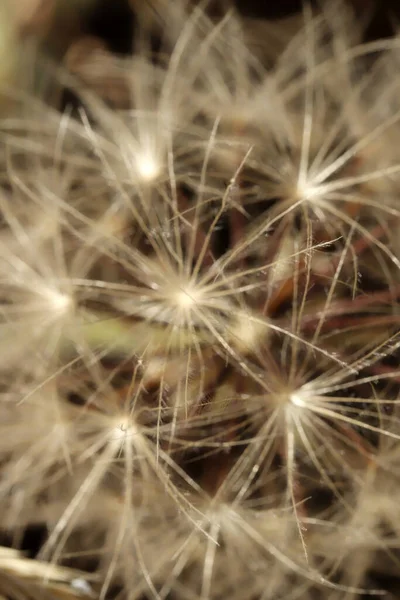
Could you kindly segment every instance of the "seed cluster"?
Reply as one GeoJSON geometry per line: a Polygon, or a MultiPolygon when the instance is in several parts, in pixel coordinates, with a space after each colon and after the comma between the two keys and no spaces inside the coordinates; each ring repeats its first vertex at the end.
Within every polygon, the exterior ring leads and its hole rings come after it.
{"type": "MultiPolygon", "coordinates": [[[[235,12],[214,21],[201,9],[173,2],[161,14],[166,32],[155,53],[148,30],[140,32],[133,57],[122,59],[95,48],[73,72],[56,73],[62,92],[44,100],[5,89],[0,127],[0,528],[17,545],[34,525],[46,531],[37,559],[76,568],[67,592],[74,598],[192,600],[352,599],[372,595],[395,598],[399,568],[400,442],[399,403],[400,188],[398,38],[365,44],[351,14],[337,1],[314,16],[306,7],[303,28],[278,56],[250,50],[235,12]]],[[[54,78],[54,67],[40,66],[54,78]]]]}

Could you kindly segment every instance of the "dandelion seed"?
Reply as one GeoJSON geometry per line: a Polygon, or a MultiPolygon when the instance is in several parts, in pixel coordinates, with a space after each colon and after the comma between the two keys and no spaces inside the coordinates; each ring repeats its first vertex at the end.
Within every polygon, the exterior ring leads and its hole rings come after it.
{"type": "MultiPolygon", "coordinates": [[[[397,38],[362,44],[362,28],[342,1],[303,11],[304,28],[273,56],[269,45],[276,24],[257,22],[262,46],[255,56],[248,47],[245,23],[234,10],[224,14],[185,1],[149,3],[145,19],[139,18],[132,57],[120,58],[96,50],[71,76],[57,69],[57,83],[73,91],[75,111],[64,110],[64,94],[52,94],[53,108],[20,92],[9,92],[14,110],[0,119],[0,313],[0,527],[19,545],[27,528],[39,525],[48,533],[37,554],[41,565],[72,562],[80,568],[60,590],[68,595],[189,600],[347,598],[384,594],[373,582],[387,556],[398,571],[399,392],[399,211],[398,207],[400,106],[396,73],[400,44],[397,38]],[[96,571],[96,583],[84,575],[88,569],[96,571]]],[[[43,592],[54,593],[49,581],[43,582],[43,592]]]]}
{"type": "Polygon", "coordinates": [[[303,399],[302,399],[300,395],[295,393],[290,395],[290,402],[297,407],[302,408],[306,407],[305,406],[305,403],[303,399]]]}
{"type": "Polygon", "coordinates": [[[138,156],[136,160],[136,165],[137,171],[140,177],[145,181],[152,181],[156,179],[160,172],[160,168],[158,163],[151,154],[143,154],[142,156],[138,156]]]}

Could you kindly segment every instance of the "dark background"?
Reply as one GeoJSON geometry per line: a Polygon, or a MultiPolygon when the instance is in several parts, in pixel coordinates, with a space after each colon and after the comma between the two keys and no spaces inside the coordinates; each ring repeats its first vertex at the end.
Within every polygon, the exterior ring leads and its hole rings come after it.
{"type": "MultiPolygon", "coordinates": [[[[85,33],[97,36],[105,40],[113,52],[126,53],[130,51],[133,37],[134,25],[134,18],[132,21],[132,2],[130,6],[129,0],[98,0],[91,11],[85,17],[82,24],[85,33]]],[[[370,23],[366,31],[366,40],[393,35],[397,28],[397,23],[400,23],[400,0],[348,0],[361,19],[368,12],[370,23]]],[[[243,16],[253,18],[276,19],[282,19],[296,13],[300,13],[302,9],[302,0],[231,0],[221,0],[214,3],[222,10],[232,4],[233,4],[243,16]]],[[[318,1],[311,1],[312,4],[318,7],[318,1]]],[[[147,0],[142,0],[143,5],[147,0]]]]}

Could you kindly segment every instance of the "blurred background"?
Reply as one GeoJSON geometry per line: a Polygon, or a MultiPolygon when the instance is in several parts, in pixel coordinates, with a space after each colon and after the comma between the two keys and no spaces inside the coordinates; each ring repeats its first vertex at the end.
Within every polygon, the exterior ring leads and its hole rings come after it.
{"type": "MultiPolygon", "coordinates": [[[[28,38],[39,40],[54,56],[63,57],[72,44],[85,37],[96,38],[108,47],[111,51],[124,54],[131,50],[135,24],[141,19],[156,18],[158,7],[168,0],[17,0],[3,0],[0,4],[0,49],[2,62],[10,63],[12,59],[10,51],[11,45],[28,38]]],[[[301,21],[302,0],[211,0],[208,5],[210,11],[223,11],[234,5],[245,18],[250,32],[256,25],[254,21],[260,19],[274,21],[281,31],[284,27],[293,31],[295,20],[301,21]]],[[[364,35],[369,39],[391,35],[396,31],[400,17],[400,2],[396,0],[348,0],[360,18],[369,22],[364,35]]],[[[310,0],[316,11],[321,2],[310,0]]]]}
{"type": "MultiPolygon", "coordinates": [[[[95,64],[100,50],[103,67],[108,54],[129,55],[135,43],[135,34],[142,25],[151,26],[153,48],[157,49],[164,26],[160,17],[161,9],[173,5],[173,0],[17,0],[0,0],[0,82],[20,88],[26,85],[29,90],[35,76],[35,85],[42,76],[39,70],[35,71],[35,56],[42,53],[87,83],[97,77],[95,64]],[[19,68],[22,61],[24,68],[19,68]]],[[[209,0],[206,4],[211,15],[222,15],[233,6],[243,16],[244,34],[252,51],[261,54],[265,64],[279,53],[303,24],[302,0],[209,0]],[[270,35],[266,36],[266,24],[270,35]]],[[[342,0],[344,4],[349,4],[362,24],[365,41],[393,35],[398,31],[400,20],[400,0],[342,0]]],[[[324,0],[310,0],[315,12],[328,3],[324,0]]],[[[109,79],[105,66],[100,85],[104,88],[109,79]]],[[[184,0],[194,4],[199,0],[184,0]]]]}

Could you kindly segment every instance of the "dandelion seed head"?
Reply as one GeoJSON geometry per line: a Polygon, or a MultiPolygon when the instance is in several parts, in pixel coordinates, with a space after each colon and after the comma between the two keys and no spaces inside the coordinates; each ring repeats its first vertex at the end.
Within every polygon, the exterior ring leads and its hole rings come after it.
{"type": "Polygon", "coordinates": [[[307,201],[314,199],[320,195],[320,190],[319,186],[312,185],[312,182],[304,181],[298,181],[296,189],[296,197],[301,198],[307,201]]]}
{"type": "Polygon", "coordinates": [[[74,302],[72,298],[67,294],[54,289],[48,289],[45,293],[45,297],[48,303],[52,310],[52,312],[60,316],[66,315],[70,312],[73,307],[74,302]]]}
{"type": "Polygon", "coordinates": [[[149,183],[155,181],[159,175],[161,171],[161,167],[160,163],[155,156],[150,153],[150,151],[143,151],[139,153],[135,160],[136,170],[138,175],[143,182],[149,183]]]}
{"type": "Polygon", "coordinates": [[[176,304],[177,308],[185,311],[190,310],[194,306],[200,302],[202,298],[201,290],[197,289],[193,286],[189,284],[188,286],[184,287],[179,290],[172,293],[172,298],[176,304]]]}
{"type": "MultiPolygon", "coordinates": [[[[304,8],[305,32],[272,58],[250,52],[237,12],[206,14],[205,6],[180,0],[159,3],[163,33],[147,29],[147,18],[139,20],[133,57],[115,61],[99,54],[96,72],[71,85],[80,108],[71,117],[63,105],[29,109],[29,118],[22,124],[17,113],[1,120],[1,135],[8,148],[0,153],[3,178],[0,206],[1,279],[0,460],[4,468],[0,483],[0,526],[19,531],[38,520],[38,509],[49,534],[39,558],[59,564],[79,547],[77,562],[96,544],[102,600],[115,592],[134,598],[271,598],[321,595],[315,584],[336,588],[328,598],[351,597],[368,568],[358,577],[343,560],[343,544],[330,544],[337,534],[350,549],[342,524],[350,523],[349,533],[363,523],[359,546],[367,544],[384,515],[399,539],[395,505],[398,464],[398,369],[398,320],[398,249],[390,238],[398,231],[398,93],[392,75],[378,78],[379,51],[363,70],[362,59],[372,52],[342,31],[340,1],[332,11],[321,4],[316,20],[310,7],[304,8]],[[376,480],[364,485],[374,471],[391,484],[376,497],[376,480]],[[397,444],[384,456],[382,438],[397,444]],[[315,546],[315,528],[327,532],[315,546]],[[372,86],[384,91],[378,103],[372,86]]],[[[91,594],[83,571],[70,580],[75,593],[91,594]]]]}
{"type": "Polygon", "coordinates": [[[151,287],[158,293],[146,309],[147,314],[158,320],[168,319],[179,325],[187,323],[189,319],[194,319],[196,308],[204,302],[204,290],[194,282],[188,278],[170,273],[168,275],[164,273],[161,277],[160,275],[157,282],[152,282],[151,287]]]}
{"type": "Polygon", "coordinates": [[[137,433],[137,429],[132,420],[127,417],[123,418],[120,417],[115,419],[111,431],[111,436],[113,440],[117,441],[124,442],[128,436],[131,436],[137,433]]]}
{"type": "Polygon", "coordinates": [[[306,404],[300,393],[291,393],[289,397],[290,403],[295,406],[300,408],[304,408],[306,404]]]}

